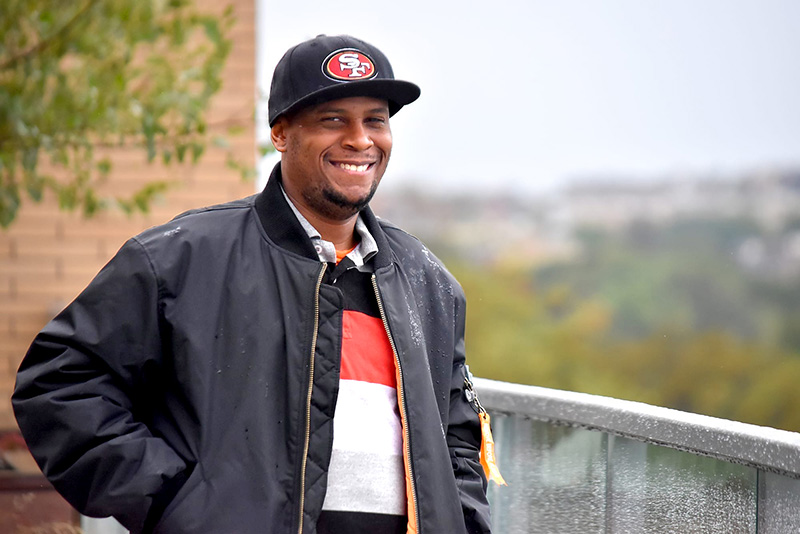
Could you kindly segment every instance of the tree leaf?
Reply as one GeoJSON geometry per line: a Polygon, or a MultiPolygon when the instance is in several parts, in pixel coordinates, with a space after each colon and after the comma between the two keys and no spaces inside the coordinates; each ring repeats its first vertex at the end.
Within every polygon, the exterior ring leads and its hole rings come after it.
{"type": "MultiPolygon", "coordinates": [[[[89,217],[112,203],[98,192],[97,186],[107,179],[113,179],[110,158],[95,155],[94,147],[113,145],[143,151],[148,161],[186,162],[186,151],[191,150],[191,163],[197,163],[220,130],[209,126],[205,117],[212,97],[222,85],[221,73],[231,47],[228,37],[233,18],[230,7],[221,15],[201,14],[190,0],[86,0],[64,3],[12,0],[4,2],[0,19],[0,165],[3,191],[0,206],[0,220],[5,228],[16,216],[23,196],[39,200],[47,188],[55,190],[61,209],[80,210],[89,217]],[[43,156],[54,168],[59,182],[45,180],[36,173],[43,156]],[[25,178],[18,182],[13,180],[19,166],[25,178]]],[[[113,202],[123,210],[142,209],[155,195],[143,193],[129,203],[113,202]]]]}

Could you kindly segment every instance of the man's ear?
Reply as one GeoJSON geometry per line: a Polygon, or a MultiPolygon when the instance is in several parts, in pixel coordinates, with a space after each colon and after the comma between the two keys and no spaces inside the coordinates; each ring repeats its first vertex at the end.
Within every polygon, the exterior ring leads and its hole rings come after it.
{"type": "Polygon", "coordinates": [[[277,121],[271,128],[271,140],[276,150],[282,153],[286,151],[287,147],[287,122],[284,117],[280,117],[277,121]]]}

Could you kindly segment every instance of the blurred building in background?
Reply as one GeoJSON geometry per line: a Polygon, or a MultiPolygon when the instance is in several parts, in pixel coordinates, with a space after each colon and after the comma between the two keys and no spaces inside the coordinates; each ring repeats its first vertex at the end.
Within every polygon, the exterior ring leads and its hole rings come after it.
{"type": "Polygon", "coordinates": [[[754,237],[743,241],[736,256],[742,267],[767,276],[790,277],[800,272],[800,169],[753,172],[735,176],[674,176],[656,180],[644,180],[638,177],[612,179],[595,177],[576,182],[550,195],[520,195],[513,191],[486,194],[454,193],[450,195],[431,195],[419,189],[399,187],[389,193],[381,192],[372,203],[380,215],[432,243],[439,252],[456,255],[475,262],[528,268],[544,263],[572,258],[581,251],[575,233],[588,228],[611,232],[623,231],[637,225],[665,226],[684,220],[749,220],[767,233],[783,233],[782,238],[770,240],[754,237]]]}

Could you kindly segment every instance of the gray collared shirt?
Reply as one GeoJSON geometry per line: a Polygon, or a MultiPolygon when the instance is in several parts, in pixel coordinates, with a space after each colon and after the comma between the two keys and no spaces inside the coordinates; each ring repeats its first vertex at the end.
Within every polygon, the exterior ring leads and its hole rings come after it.
{"type": "MultiPolygon", "coordinates": [[[[321,262],[325,262],[336,263],[336,251],[335,246],[332,242],[324,240],[316,229],[299,211],[285,192],[281,184],[281,189],[286,200],[293,212],[311,240],[318,255],[321,262]]],[[[360,241],[356,247],[346,257],[351,259],[357,268],[363,267],[369,259],[377,253],[378,249],[377,243],[367,228],[360,213],[356,219],[355,230],[360,237],[360,241]]]]}

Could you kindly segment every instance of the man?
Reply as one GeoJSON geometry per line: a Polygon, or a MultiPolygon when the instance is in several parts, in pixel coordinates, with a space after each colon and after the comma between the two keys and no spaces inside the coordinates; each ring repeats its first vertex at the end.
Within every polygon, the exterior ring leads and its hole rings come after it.
{"type": "Polygon", "coordinates": [[[403,533],[440,534],[489,532],[486,480],[479,459],[480,430],[478,411],[464,363],[464,297],[459,285],[419,241],[376,217],[367,206],[384,173],[393,146],[388,118],[420,95],[416,85],[394,79],[390,63],[377,48],[349,36],[320,36],[290,49],[276,67],[269,102],[270,136],[281,157],[261,195],[188,213],[130,239],[80,296],[36,337],[20,368],[13,403],[20,428],[46,476],[75,507],[87,515],[114,516],[133,532],[182,533],[403,533]]]}

